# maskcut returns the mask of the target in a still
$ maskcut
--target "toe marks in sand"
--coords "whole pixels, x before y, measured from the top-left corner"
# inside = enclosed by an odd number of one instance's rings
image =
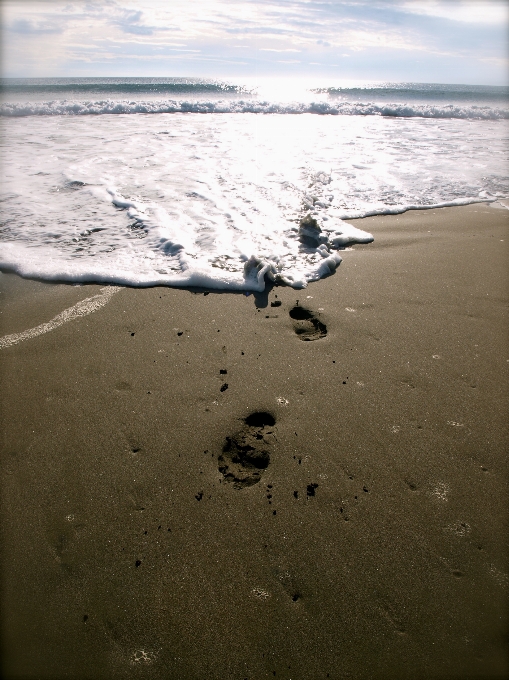
[[[306,341],[312,341],[321,339],[327,335],[327,326],[319,320],[311,311],[303,307],[297,305],[292,308],[289,313],[290,317],[293,321],[294,330],[301,340]]]
[[[254,412],[245,418],[242,426],[238,432],[226,438],[222,453],[218,458],[219,470],[226,481],[233,484],[234,488],[240,489],[257,484],[260,480],[264,471],[270,463],[270,453],[273,437],[273,428],[276,419],[269,412]]]

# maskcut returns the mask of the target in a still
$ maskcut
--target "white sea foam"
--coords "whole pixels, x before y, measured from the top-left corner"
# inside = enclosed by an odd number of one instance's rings
[[[333,272],[341,261],[340,251],[349,244],[370,242],[374,237],[347,222],[357,217],[500,199],[508,195],[506,172],[505,121],[450,118],[416,118],[369,115],[330,116],[211,113],[203,117],[186,113],[143,115],[49,115],[7,116],[2,119],[4,145],[2,178],[0,266],[26,276],[69,281],[138,285],[200,286],[219,289],[262,290],[270,279],[299,288]]]
[[[14,117],[37,116],[88,115],[114,114],[209,113],[308,114],[358,116],[415,117],[446,119],[471,119],[494,120],[509,118],[509,111],[503,108],[479,105],[466,106],[455,104],[440,105],[436,104],[414,103],[337,102],[318,101],[310,102],[282,102],[236,99],[212,100],[190,100],[186,101],[172,100],[120,101],[116,100],[82,101],[57,100],[44,102],[21,102],[5,103],[0,106],[0,115]]]
[[[7,335],[0,337],[0,349],[8,347],[49,332],[70,321],[87,315],[96,311],[106,305],[110,300],[113,295],[122,289],[117,286],[109,286],[101,289],[100,294],[88,298],[65,310],[49,321],[38,326],[21,332]]]

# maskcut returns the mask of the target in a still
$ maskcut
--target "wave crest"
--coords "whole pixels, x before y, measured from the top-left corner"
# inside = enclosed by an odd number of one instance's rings
[[[388,104],[340,102],[332,104],[327,102],[297,103],[278,103],[263,101],[224,100],[180,101],[167,100],[153,101],[115,101],[111,100],[91,101],[63,101],[20,103],[5,103],[0,106],[0,115],[10,117],[38,116],[77,115],[182,113],[258,113],[291,114],[348,115],[399,117],[419,117],[423,118],[497,120],[509,118],[509,110],[484,106],[468,106],[394,103]]]

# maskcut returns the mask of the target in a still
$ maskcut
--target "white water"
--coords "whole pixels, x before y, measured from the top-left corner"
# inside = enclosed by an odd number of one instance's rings
[[[262,290],[268,277],[299,288],[334,271],[341,259],[337,251],[349,244],[370,242],[373,237],[343,221],[364,215],[402,212],[406,209],[458,204],[507,197],[506,121],[352,115],[340,116],[216,113],[203,116],[189,113],[23,116],[3,117],[2,238],[0,266],[27,276],[70,281],[95,281],[136,285],[167,285]]]
[[[6,348],[24,341],[33,338],[51,331],[68,322],[87,315],[94,312],[103,307],[108,303],[113,295],[123,289],[115,286],[107,286],[102,288],[100,293],[79,302],[75,305],[66,309],[48,322],[21,332],[7,335],[0,337],[0,349]]]
[[[376,115],[398,117],[417,117],[447,119],[451,118],[466,119],[496,120],[509,118],[509,111],[504,108],[484,105],[410,103],[338,102],[321,101],[316,95],[313,102],[276,102],[264,100],[239,99],[157,100],[144,99],[132,101],[109,99],[88,101],[74,100],[35,102],[18,102],[6,103],[0,106],[0,115],[14,117],[29,116],[68,115],[136,114],[141,113],[249,113],[304,114],[366,116]]]

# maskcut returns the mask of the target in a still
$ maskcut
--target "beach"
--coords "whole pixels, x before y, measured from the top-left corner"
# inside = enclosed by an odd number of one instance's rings
[[[507,678],[507,596],[509,587],[507,538],[508,307],[508,210],[480,204],[358,219],[351,224],[374,235],[375,242],[348,248],[336,273],[301,290],[279,285],[257,295],[164,287],[104,289],[103,285],[71,285],[21,279],[15,274],[1,273],[1,337],[13,336],[0,352],[3,379],[2,520],[3,677],[10,678],[119,678],[237,679]],[[40,327],[31,337],[18,335]],[[57,317],[51,329],[41,327]]]

